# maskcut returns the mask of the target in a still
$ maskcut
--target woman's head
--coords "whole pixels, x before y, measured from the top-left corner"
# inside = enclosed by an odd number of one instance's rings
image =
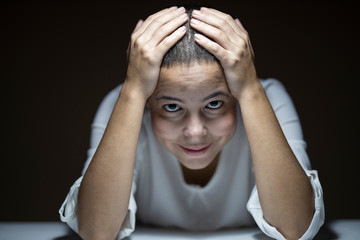
[[[225,144],[230,140],[236,130],[236,101],[230,92],[221,66],[215,57],[195,42],[194,37],[194,31],[187,22],[187,33],[164,57],[156,88],[148,103],[151,112],[153,131],[159,143],[175,156],[185,167],[192,169],[203,169],[218,157]],[[193,8],[186,8],[190,19]]]
[[[190,26],[190,21],[192,17],[192,11],[196,9],[200,9],[200,6],[194,5],[187,5],[189,6],[184,6],[188,15],[188,21],[184,25],[187,30],[185,36],[172,47],[163,58],[162,67],[170,67],[174,65],[180,64],[187,65],[193,62],[198,62],[219,63],[217,59],[210,53],[202,47],[197,44],[194,39],[194,34],[198,32]]]
[[[194,62],[188,65],[181,65],[179,64],[161,69],[158,84],[153,94],[149,99],[148,103],[151,113],[152,125],[154,134],[161,145],[174,155],[180,162],[184,166],[190,169],[202,169],[206,167],[219,156],[219,154],[225,145],[232,137],[236,128],[236,100],[231,94],[226,83],[222,69],[217,63],[202,63]]]

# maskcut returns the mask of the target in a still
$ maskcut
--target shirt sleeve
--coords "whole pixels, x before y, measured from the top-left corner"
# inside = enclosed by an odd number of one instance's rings
[[[78,233],[77,203],[78,199],[78,192],[84,175],[93,157],[103,135],[109,119],[118,97],[122,86],[120,85],[110,92],[103,100],[96,114],[92,125],[91,126],[91,132],[90,147],[87,152],[87,159],[84,165],[81,178],[80,176],[71,187],[69,192],[59,210],[60,217],[61,221],[67,223],[69,227]],[[134,169],[134,174],[130,198],[129,201],[128,211],[116,239],[122,239],[130,235],[135,230],[135,216],[137,208],[136,202],[134,197],[136,190],[137,171]]]
[[[290,97],[283,86],[278,80],[273,79],[269,79],[261,82],[272,106],[286,138],[294,154],[304,170],[310,181],[314,193],[315,211],[310,225],[305,233],[300,239],[302,240],[309,239],[313,239],[324,222],[325,214],[323,199],[323,191],[319,180],[317,170],[311,170],[310,162],[306,150],[306,143],[303,139],[302,131],[299,119],[293,103]],[[269,224],[264,218],[256,186],[253,189],[246,207],[261,230],[267,235],[276,239],[285,239],[283,235],[274,227]]]

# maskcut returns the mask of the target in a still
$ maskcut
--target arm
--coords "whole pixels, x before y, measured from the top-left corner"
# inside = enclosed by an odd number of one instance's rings
[[[297,239],[302,236],[310,224],[314,211],[314,199],[310,181],[293,153],[282,131],[266,95],[256,75],[256,71],[253,62],[253,54],[248,35],[238,19],[233,20],[230,16],[215,10],[202,8],[200,12],[194,12],[193,17],[200,21],[193,21],[192,26],[215,41],[210,41],[206,36],[196,35],[196,41],[219,59],[224,71],[228,86],[232,94],[239,102],[248,139],[252,156],[255,174],[255,178],[265,219],[273,226],[277,228],[287,239]]]
[[[288,239],[298,239],[303,235],[309,226],[314,212],[314,198],[309,179],[300,165],[287,142],[269,102],[262,87],[259,82],[259,85],[247,90],[239,101],[252,155],[256,181],[261,205],[264,213],[265,218],[271,225],[275,227]]]
[[[161,62],[164,55],[184,34],[183,28],[178,28],[187,20],[180,15],[185,11],[173,8],[163,10],[151,16],[143,22],[139,21],[131,37],[128,56],[129,61],[126,79],[109,121],[103,137],[91,162],[84,176],[79,190],[78,205],[79,233],[85,239],[114,239],[119,231],[127,212],[131,190],[136,150],[142,120],[143,112],[147,99],[152,93],[156,86]]]

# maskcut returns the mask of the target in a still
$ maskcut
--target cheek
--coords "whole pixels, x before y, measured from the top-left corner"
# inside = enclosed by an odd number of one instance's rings
[[[151,115],[152,123],[152,127],[155,135],[159,140],[163,139],[167,139],[171,140],[172,139],[176,139],[179,134],[179,125],[171,122],[167,120],[160,115],[156,113],[152,113]]]
[[[228,111],[221,116],[217,121],[213,122],[211,129],[213,130],[212,133],[217,136],[232,136],[235,131],[236,127],[236,109],[233,110],[229,111]]]

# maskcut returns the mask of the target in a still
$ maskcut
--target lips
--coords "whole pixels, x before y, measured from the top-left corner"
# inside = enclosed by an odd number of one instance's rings
[[[206,144],[208,145],[189,146],[185,146],[179,145],[185,153],[186,153],[191,156],[199,156],[203,154],[207,151],[211,144]]]

